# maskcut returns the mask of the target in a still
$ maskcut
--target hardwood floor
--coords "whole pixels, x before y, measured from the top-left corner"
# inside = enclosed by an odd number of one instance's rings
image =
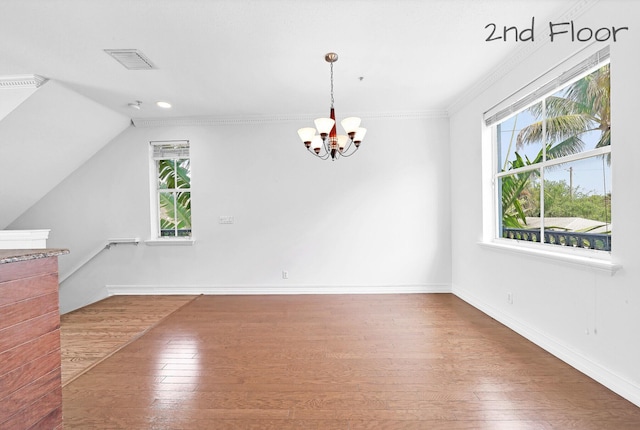
[[[325,430],[412,429],[640,429],[640,409],[450,294],[423,295],[233,296],[200,296],[166,317],[144,334],[66,385],[63,390],[64,429],[321,429]]]
[[[60,316],[60,328],[62,364],[62,386],[66,385],[81,374],[145,332],[164,317],[195,298],[197,296],[114,296],[69,313]]]

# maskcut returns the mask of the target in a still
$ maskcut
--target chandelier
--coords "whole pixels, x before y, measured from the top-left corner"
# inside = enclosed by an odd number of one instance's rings
[[[324,58],[330,65],[331,89],[331,97],[330,118],[319,118],[314,121],[316,128],[310,127],[305,127],[298,130],[298,134],[307,149],[314,155],[323,160],[327,160],[330,157],[333,161],[341,157],[346,157],[350,156],[357,151],[366,132],[365,128],[360,127],[361,119],[356,117],[349,117],[342,120],[341,123],[346,135],[337,135],[334,105],[333,65],[338,59],[337,53],[327,53]]]

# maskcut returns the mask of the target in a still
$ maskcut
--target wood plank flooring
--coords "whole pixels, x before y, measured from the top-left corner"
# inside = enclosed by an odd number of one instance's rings
[[[415,295],[200,296],[163,319],[144,334],[66,385],[63,390],[63,416],[65,429],[279,429],[363,430],[368,429],[512,429],[640,429],[640,409],[450,294]]]
[[[164,317],[195,298],[197,296],[114,296],[66,314],[60,316],[60,326],[62,365],[62,385],[65,385],[90,368],[145,332]]]

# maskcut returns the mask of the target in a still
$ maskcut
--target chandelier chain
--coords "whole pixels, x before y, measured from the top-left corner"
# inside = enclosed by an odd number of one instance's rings
[[[334,106],[334,92],[333,73],[333,62],[330,63],[330,68],[331,94],[331,107],[333,110]]]

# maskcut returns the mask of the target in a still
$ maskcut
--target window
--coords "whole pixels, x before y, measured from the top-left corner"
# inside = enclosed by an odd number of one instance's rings
[[[612,226],[611,213],[611,158],[610,71],[607,47],[570,69],[543,87],[490,116],[485,115],[485,123],[491,128],[495,161],[492,176],[495,193],[495,238],[601,251],[610,251]]]
[[[152,223],[155,237],[164,239],[177,238],[191,238],[192,234],[191,209],[191,179],[189,141],[165,141],[163,142],[151,142],[152,181],[154,192],[152,205],[154,209]]]

